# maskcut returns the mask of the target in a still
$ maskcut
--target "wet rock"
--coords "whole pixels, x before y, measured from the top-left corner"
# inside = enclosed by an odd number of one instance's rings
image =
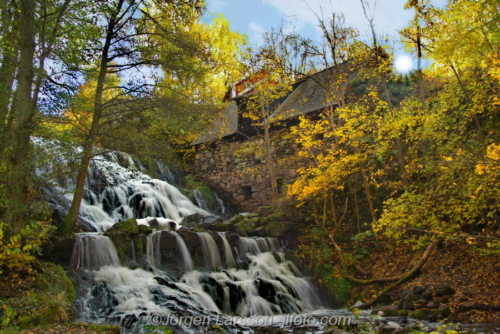
[[[452,288],[444,284],[440,284],[435,288],[436,296],[447,296],[455,294],[456,291]]]
[[[217,221],[213,223],[202,223],[198,226],[203,229],[210,231],[224,232],[229,231],[233,231],[237,228],[234,224],[230,223],[225,223],[218,221]]]
[[[160,250],[163,251],[175,251],[177,248],[177,241],[174,235],[171,233],[167,231],[161,231],[160,234]]]
[[[246,237],[248,236],[246,232],[239,226],[235,229],[235,231],[234,232],[238,234],[241,237]]]
[[[65,267],[69,267],[71,264],[71,259],[73,251],[74,246],[76,242],[76,238],[64,238],[66,239],[61,239],[57,241],[54,245],[50,256],[53,260],[55,262]]]
[[[125,231],[117,230],[108,230],[104,235],[108,237],[116,248],[117,252],[121,262],[127,262],[131,257],[130,250],[132,239],[129,233]]]
[[[105,234],[105,236],[107,232],[121,231],[129,234],[138,234],[139,232],[139,227],[135,218],[134,218],[114,224]]]
[[[264,227],[258,227],[253,231],[249,233],[249,236],[264,237],[267,235],[266,228]]]
[[[160,229],[159,227],[159,223],[157,219],[152,219],[154,220],[149,221],[149,225],[152,229],[156,229],[156,230]]]
[[[142,233],[147,235],[148,234],[152,233],[152,228],[150,226],[144,225],[139,225],[139,233]]]
[[[224,222],[220,219],[222,218],[211,216],[202,216],[201,221],[200,219],[200,224],[210,224],[221,223]]]
[[[224,254],[224,245],[222,237],[216,232],[214,231],[208,231],[208,232],[214,240],[216,244],[219,249],[219,253],[222,254]]]
[[[82,217],[78,217],[77,220],[76,224],[80,229],[83,232],[98,232],[97,230],[91,222],[86,219]]]
[[[234,232],[227,232],[225,235],[226,238],[231,247],[236,248],[234,247],[238,247],[239,239],[240,239],[240,235]]]

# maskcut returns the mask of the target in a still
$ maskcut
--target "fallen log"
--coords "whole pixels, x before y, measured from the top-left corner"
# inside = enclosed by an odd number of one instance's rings
[[[458,309],[462,311],[471,310],[479,310],[496,311],[500,311],[500,305],[489,305],[479,304],[465,305],[461,304],[463,305],[458,305]]]
[[[369,302],[363,304],[358,307],[360,309],[364,309],[370,307],[376,303],[381,297],[385,295],[393,289],[398,286],[404,283],[415,275],[424,265],[432,253],[434,249],[438,247],[442,243],[444,239],[440,238],[428,246],[426,250],[420,259],[414,267],[407,273],[399,277],[399,279],[395,282],[390,285],[379,294],[376,298]]]

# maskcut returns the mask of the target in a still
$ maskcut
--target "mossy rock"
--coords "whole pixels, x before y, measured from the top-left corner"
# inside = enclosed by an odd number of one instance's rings
[[[22,328],[26,328],[35,326],[46,325],[70,321],[76,316],[72,307],[72,304],[75,298],[75,290],[73,285],[60,266],[50,262],[40,262],[38,272],[34,278],[34,285],[23,294],[15,297],[4,300],[4,304],[15,312],[16,316],[12,320],[10,324]]]
[[[242,228],[247,234],[250,233],[255,230],[256,226],[256,224],[254,220],[250,219],[244,219],[244,220],[240,222],[237,224],[236,225]]]
[[[105,234],[106,236],[108,232],[119,231],[125,232],[129,234],[138,234],[140,231],[139,226],[137,223],[137,219],[133,218],[131,219],[114,224],[108,231],[107,230]]]
[[[233,223],[231,224],[237,225],[242,222],[245,218],[244,216],[239,214],[240,215],[237,215],[231,218],[228,222],[229,223]]]
[[[144,246],[141,238],[139,237],[135,243],[135,249],[136,253],[143,254],[144,252]]]
[[[456,291],[452,288],[451,287],[444,284],[439,284],[435,289],[436,296],[447,296],[455,294]]]
[[[426,318],[430,316],[440,316],[446,318],[450,316],[451,312],[450,308],[446,307],[444,307],[437,309],[433,310],[429,309],[422,309],[407,313],[409,317],[421,320]]]
[[[152,233],[152,231],[151,227],[150,227],[146,225],[138,225],[139,231],[139,233],[150,234]]]
[[[241,237],[248,237],[248,235],[242,227],[238,226],[237,226],[234,232],[240,236]]]
[[[271,237],[280,238],[284,237],[285,234],[288,226],[289,225],[281,221],[272,221],[267,224],[265,228],[266,228],[267,235]]]

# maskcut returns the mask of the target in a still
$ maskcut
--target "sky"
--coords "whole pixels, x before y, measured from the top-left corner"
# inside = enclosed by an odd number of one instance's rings
[[[346,26],[356,27],[360,34],[360,38],[369,41],[371,35],[368,22],[365,17],[359,0],[207,0],[208,12],[204,19],[209,20],[209,13],[222,14],[231,22],[231,29],[247,35],[251,46],[259,45],[263,31],[278,27],[283,20],[291,22],[297,31],[306,36],[315,39],[319,34],[316,15],[330,17],[332,12],[344,14]],[[369,15],[374,15],[374,22],[376,31],[379,37],[385,35],[398,36],[398,31],[407,25],[414,15],[413,10],[407,10],[403,8],[406,0],[377,0],[368,0],[371,7],[367,8]],[[407,69],[416,62],[406,56],[401,44],[396,44],[396,62]],[[448,0],[430,0],[433,5],[443,7],[447,4]]]

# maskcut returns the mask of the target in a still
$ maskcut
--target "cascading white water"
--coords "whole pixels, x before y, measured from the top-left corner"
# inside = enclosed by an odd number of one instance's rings
[[[148,234],[147,240],[146,251],[148,262],[148,266],[153,269],[160,268],[161,264],[161,258],[160,243],[161,231],[155,231],[149,235]]]
[[[84,234],[77,234],[77,238],[73,250],[71,262],[73,267],[85,269],[97,269],[103,266],[119,266],[119,258],[115,247],[109,238],[101,235],[86,233]]]
[[[222,266],[220,254],[217,246],[214,240],[210,234],[206,232],[197,233],[203,250],[203,255],[206,261],[209,266],[209,269],[214,271]]]
[[[236,268],[236,264],[234,258],[231,247],[226,237],[224,232],[218,232],[221,237],[223,241],[225,259],[226,263],[226,267],[231,268]]]
[[[244,238],[246,237],[240,239],[241,243],[240,248],[241,253],[249,253],[255,255],[265,252],[273,250],[277,250],[281,247],[278,239],[274,238]]]
[[[92,161],[89,166],[85,189],[85,193],[80,210],[80,219],[90,225],[98,232],[103,232],[119,221],[135,218],[157,217],[166,218],[179,222],[186,216],[197,213],[208,217],[209,212],[195,205],[177,188],[165,181],[152,178],[142,172],[143,166],[129,155],[122,152],[111,152],[103,151],[101,155],[97,155]],[[34,144],[44,149],[51,159],[45,159],[43,164],[36,169],[37,174],[46,176],[55,175],[47,190],[52,198],[49,203],[63,212],[68,210],[72,199],[75,186],[74,175],[66,175],[55,172],[61,169],[57,166],[68,166],[69,159],[73,159],[83,150],[73,147],[63,148],[61,143],[33,137]],[[158,165],[158,167],[163,174],[168,174],[166,166]],[[67,152],[66,156],[61,152]]]
[[[178,248],[182,258],[183,262],[183,268],[185,272],[189,272],[193,270],[193,263],[191,257],[191,256],[184,241],[180,235],[174,232],[173,232],[176,238]]]

